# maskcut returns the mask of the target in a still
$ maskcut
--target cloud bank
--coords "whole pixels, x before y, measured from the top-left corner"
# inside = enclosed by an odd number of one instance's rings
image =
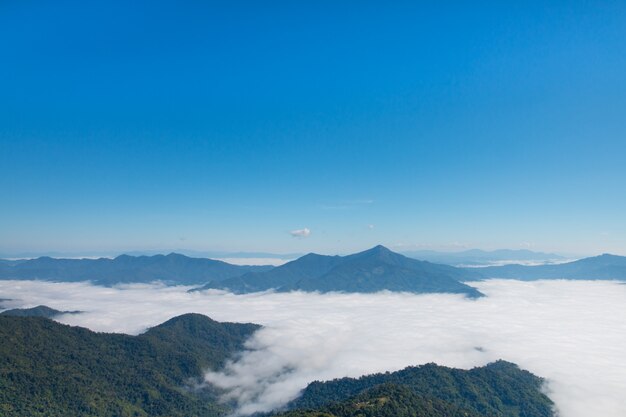
[[[86,283],[49,283],[29,281],[0,281],[0,298],[12,299],[5,307],[27,307],[43,304],[62,310],[84,310],[85,314],[60,317],[60,321],[101,331],[115,331],[136,334],[175,315],[198,311],[220,321],[256,322],[265,326],[248,341],[248,351],[221,372],[207,372],[206,380],[227,390],[227,397],[238,402],[240,414],[273,409],[296,397],[309,382],[345,376],[356,376],[430,362],[463,368],[483,365],[497,359],[505,359],[548,379],[547,389],[562,417],[622,417],[626,415],[626,403],[623,399],[626,382],[626,322],[623,312],[626,301],[626,285],[612,282],[549,281],[529,282],[490,280],[476,285],[487,297],[471,301],[454,295],[416,295],[392,293],[366,294],[346,294],[264,293],[237,295],[216,291],[186,293],[187,287],[165,287],[157,285],[129,285],[112,288],[97,287]]]

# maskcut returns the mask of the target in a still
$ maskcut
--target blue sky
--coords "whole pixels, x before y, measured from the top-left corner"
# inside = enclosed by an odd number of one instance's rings
[[[178,2],[71,2],[3,1],[0,10],[0,252],[86,252],[184,248],[202,250],[345,253],[381,243],[394,248],[526,248],[584,254],[607,252],[626,254],[626,5],[622,2],[558,2],[511,7],[492,2],[469,6],[458,3],[318,2]],[[293,238],[289,231],[306,228],[312,232],[305,238]]]

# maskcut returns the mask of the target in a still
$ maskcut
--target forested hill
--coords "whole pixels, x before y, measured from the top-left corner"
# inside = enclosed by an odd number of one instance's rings
[[[392,373],[378,374],[357,378],[344,378],[326,382],[314,382],[306,388],[300,398],[290,404],[291,411],[280,415],[287,417],[323,416],[342,417],[392,416],[401,417],[553,417],[551,400],[541,392],[542,379],[507,362],[500,361],[467,371],[429,364],[417,367],[411,367]]]
[[[60,311],[49,307],[44,305],[40,305],[35,307],[29,308],[19,308],[7,310],[0,312],[0,315],[22,317],[38,317],[53,318],[60,315],[67,314],[79,314],[81,311]]]
[[[226,414],[225,406],[219,404],[214,393],[206,390],[194,391],[189,384],[198,379],[207,368],[216,369],[222,366],[226,359],[242,349],[244,342],[259,326],[252,324],[219,323],[199,314],[187,314],[172,319],[138,336],[98,333],[83,328],[64,325],[45,318],[0,316],[0,415],[9,417],[38,416],[56,417],[77,416],[134,416],[138,417],[157,416],[179,417],[198,416],[219,416]]]
[[[91,281],[103,285],[113,285],[119,283],[145,283],[159,280],[169,284],[196,285],[206,283],[215,280],[221,280],[242,275],[249,272],[272,270],[272,266],[239,266],[216,260],[204,258],[194,258],[174,253],[167,255],[141,256],[121,255],[113,259],[106,258],[92,259],[60,259],[47,257],[8,263],[0,263],[0,279],[33,279],[59,281]]]
[[[259,326],[252,324],[219,323],[197,313],[176,317],[137,336],[93,332],[87,329],[60,324],[47,318],[0,316],[0,415],[8,417],[28,416],[43,417],[88,416],[157,417],[224,416],[233,411],[229,404],[219,401],[217,392],[210,387],[197,388],[204,370],[221,368],[227,359],[243,349],[244,343]],[[551,402],[540,390],[542,380],[510,363],[497,362],[487,366],[466,371],[431,364],[390,373],[372,375],[356,379],[348,378],[310,384],[299,399],[290,404],[289,416],[313,416],[324,415],[338,417],[392,416],[403,417],[552,417]]]

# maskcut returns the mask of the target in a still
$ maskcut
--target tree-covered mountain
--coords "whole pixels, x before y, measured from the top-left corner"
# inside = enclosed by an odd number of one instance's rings
[[[411,417],[553,417],[553,402],[541,391],[542,379],[507,362],[499,361],[483,367],[466,370],[455,369],[431,364],[408,368],[393,373],[377,374],[356,378],[344,378],[326,382],[314,382],[307,387],[299,398],[289,404],[290,412],[275,414],[285,417],[311,417],[315,416],[336,417],[382,417],[386,416]]]
[[[168,255],[140,256],[121,255],[113,259],[106,258],[92,259],[60,259],[45,257],[14,263],[7,262],[0,264],[0,279],[34,279],[60,281],[82,281],[89,280],[102,285],[111,285],[119,283],[145,283],[159,280],[171,284],[197,285],[238,276],[253,271],[265,271],[273,268],[269,266],[242,266],[229,264],[221,261],[203,258],[193,258],[178,254],[172,253]]]
[[[10,417],[112,416],[129,417],[168,416],[203,417],[223,416],[233,411],[230,404],[219,401],[219,391],[209,386],[199,386],[200,378],[207,369],[220,369],[227,359],[243,349],[245,340],[260,327],[253,324],[219,323],[199,314],[186,314],[169,320],[138,336],[98,333],[83,328],[64,325],[45,318],[0,316],[0,415]],[[288,417],[312,416],[355,417],[359,416],[434,417],[551,417],[551,402],[540,390],[542,380],[510,363],[498,362],[467,371],[430,364],[389,373],[311,383],[300,397],[289,405]]]
[[[276,289],[280,291],[290,291],[295,290],[328,292],[333,291],[370,293],[384,290],[423,293],[459,293],[474,297],[481,296],[481,292],[459,281],[481,277],[478,272],[412,259],[391,251],[383,246],[377,246],[366,251],[346,256],[329,256],[310,254],[268,271],[245,274],[236,278],[212,282],[201,288],[227,289],[234,292],[243,293]]]
[[[62,311],[54,309],[44,305],[40,305],[35,307],[29,308],[18,308],[14,309],[6,310],[0,313],[0,315],[19,317],[38,317],[53,318],[59,315],[66,314],[77,314],[81,311]]]
[[[506,278],[524,280],[551,279],[569,279],[592,280],[626,280],[626,257],[607,254],[604,254],[599,256],[581,259],[576,261],[566,263],[550,265],[527,266],[521,265],[510,265],[480,268],[480,273],[486,278]]]
[[[242,349],[245,341],[259,326],[252,324],[219,323],[199,314],[187,314],[172,319],[138,336],[98,333],[83,328],[64,325],[45,318],[0,316],[0,415],[9,417],[38,416],[137,416],[219,416],[227,413],[227,407],[216,401],[216,393],[206,389],[195,389],[194,384],[206,369],[219,369],[226,359]]]
[[[365,390],[361,393],[344,401],[331,403],[330,405],[316,409],[298,409],[273,415],[275,417],[413,417],[486,417],[473,411],[459,407],[434,397],[418,395],[406,386],[389,383],[385,383]]]

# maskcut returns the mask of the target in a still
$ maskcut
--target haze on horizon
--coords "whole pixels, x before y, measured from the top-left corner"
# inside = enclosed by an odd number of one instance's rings
[[[11,41],[0,43],[0,190],[0,253],[94,253],[185,248],[200,251],[299,253],[351,253],[380,243],[393,249],[524,248],[547,252],[593,255],[605,252],[626,255],[626,163],[626,114],[626,4],[617,1],[558,4],[490,5],[358,4],[208,3],[62,1],[49,4],[4,1],[0,9],[0,37]]]

